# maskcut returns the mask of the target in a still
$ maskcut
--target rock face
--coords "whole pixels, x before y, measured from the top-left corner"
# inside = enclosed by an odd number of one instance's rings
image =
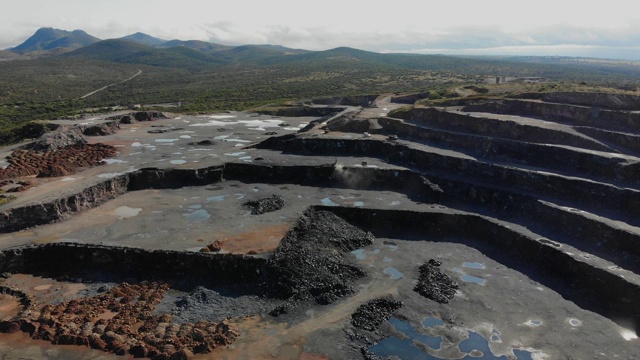
[[[351,117],[340,117],[330,121],[326,124],[326,129],[331,131],[350,132],[360,133],[369,132],[382,128],[378,124],[376,119],[352,119],[352,115]]]
[[[334,105],[355,106],[370,107],[374,102],[377,99],[378,95],[362,95],[358,96],[334,97],[329,98],[325,98],[313,99],[313,103],[317,104],[326,105]]]
[[[416,101],[429,98],[430,94],[430,92],[426,91],[428,92],[422,92],[413,94],[401,95],[392,97],[391,100],[392,103],[407,104],[414,104]]]
[[[553,93],[544,94],[542,98],[543,100],[548,102],[563,103],[578,105],[593,106],[621,110],[640,110],[640,96],[635,95],[603,93],[581,92],[551,92]]]
[[[390,297],[385,297],[383,298],[373,299],[359,306],[358,308],[351,317],[351,322],[354,327],[365,330],[374,331],[384,322],[388,320],[394,312],[402,307],[403,303]]]
[[[202,186],[222,181],[222,167],[218,166],[199,169],[166,169],[146,168],[133,172],[120,175],[74,193],[68,194],[49,202],[29,205],[10,209],[5,212],[0,213],[0,232],[11,232],[38,225],[59,221],[72,213],[90,209],[129,191],[149,189],[161,189],[178,188],[184,186]],[[35,171],[30,174],[34,175]]]
[[[102,272],[114,274],[120,277],[137,277],[147,279],[175,279],[183,281],[190,280],[206,286],[220,286],[232,284],[254,284],[259,282],[260,274],[256,270],[265,266],[265,259],[241,255],[227,254],[204,254],[197,252],[187,252],[160,250],[151,251],[135,248],[69,243],[52,243],[39,246],[30,246],[0,251],[0,272],[25,273],[45,273],[49,276],[54,277],[77,274],[81,277],[89,277],[89,273]]]
[[[257,200],[245,202],[243,205],[251,209],[252,214],[258,215],[279,210],[285,206],[285,200],[281,196],[277,195],[272,195],[271,197],[263,198]]]
[[[451,277],[443,273],[439,268],[441,262],[431,259],[427,262],[419,267],[419,274],[418,281],[413,290],[425,297],[440,303],[448,303],[454,296],[459,286]]]
[[[486,102],[465,106],[462,111],[479,112],[491,112],[501,114],[519,115],[528,116],[535,116],[546,120],[559,122],[577,126],[589,126],[611,131],[634,132],[640,131],[640,113],[599,108],[576,105],[542,102],[514,99],[506,99],[496,101]]]
[[[300,300],[313,300],[319,304],[328,304],[353,292],[352,284],[356,279],[366,276],[365,272],[357,267],[348,263],[343,257],[345,253],[373,243],[374,238],[372,234],[361,230],[349,224],[337,216],[329,212],[310,210],[302,216],[295,226],[289,231],[274,254],[267,262],[265,285],[269,290],[270,295],[276,298],[289,300],[293,302]],[[273,312],[275,314],[288,311],[282,307]]]

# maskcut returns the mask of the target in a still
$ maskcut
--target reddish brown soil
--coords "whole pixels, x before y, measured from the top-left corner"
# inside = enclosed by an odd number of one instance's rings
[[[0,183],[0,193],[2,193],[4,188],[4,192],[10,193],[21,192],[25,191],[34,186],[34,185],[31,181],[21,180],[2,180]]]
[[[39,152],[39,151],[19,149],[15,151],[7,158],[8,166],[6,169],[0,169],[0,180],[33,175],[40,177],[53,177],[69,175],[75,173],[77,168],[100,165],[102,160],[116,155],[116,149],[112,146],[101,144],[84,144],[68,146],[56,151]]]
[[[174,358],[187,359],[196,354],[210,352],[217,347],[231,344],[239,335],[239,331],[227,321],[214,323],[202,321],[196,323],[174,324],[170,314],[152,315],[156,307],[162,300],[169,286],[161,283],[144,283],[135,285],[123,283],[99,295],[67,301],[54,305],[45,305],[36,310],[36,305],[26,306],[21,316],[5,321],[0,321],[0,332],[7,333],[23,332],[35,339],[45,340],[54,344],[83,346],[120,355],[128,354],[138,357],[165,359]],[[47,291],[44,286],[35,290]]]
[[[285,223],[286,224],[271,225],[255,230],[239,234],[226,237],[221,236],[218,240],[204,248],[203,251],[218,251],[222,250],[237,254],[257,253],[261,253],[273,251],[278,247],[282,239],[291,227],[291,224]]]

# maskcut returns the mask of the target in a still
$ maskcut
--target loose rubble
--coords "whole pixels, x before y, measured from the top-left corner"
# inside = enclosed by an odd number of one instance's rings
[[[64,176],[72,174],[76,172],[77,168],[84,167],[90,167],[102,164],[103,159],[112,157],[116,155],[116,149],[110,145],[98,144],[81,144],[68,146],[55,150],[42,152],[40,151],[20,149],[14,151],[11,155],[7,157],[8,166],[4,169],[0,169],[0,180],[9,179],[19,177],[35,175],[38,177],[49,177]]]
[[[440,303],[448,303],[454,296],[459,287],[458,283],[449,276],[443,273],[439,268],[442,263],[431,258],[429,261],[419,267],[419,276],[418,281],[413,290],[425,297]]]
[[[351,315],[351,322],[354,327],[365,330],[374,331],[384,322],[390,318],[394,311],[400,309],[403,305],[402,301],[395,300],[391,297],[384,297],[371,300],[359,306],[357,310]]]
[[[245,202],[243,205],[251,209],[252,214],[258,215],[279,210],[284,207],[285,203],[284,199],[278,195],[272,195],[271,197],[263,198],[257,200]]]
[[[343,257],[345,253],[373,243],[374,239],[373,235],[349,224],[331,212],[311,210],[305,214],[287,234],[276,251],[267,262],[265,285],[272,297],[289,300],[290,303],[274,309],[272,316],[288,312],[299,300],[312,300],[319,304],[329,304],[344,296],[353,293],[352,285],[355,280],[367,275],[360,267],[349,264]]]
[[[34,339],[48,341],[54,344],[83,346],[120,355],[131,355],[138,357],[156,359],[190,359],[195,354],[207,353],[217,347],[231,344],[239,335],[239,331],[227,321],[214,322],[199,320],[194,323],[176,323],[170,314],[154,315],[154,310],[161,301],[169,287],[166,283],[151,283],[131,284],[123,283],[95,296],[42,306],[39,311],[23,311],[21,317],[12,320],[0,322],[0,332],[9,333],[21,331],[28,334]],[[29,303],[29,308],[34,308],[34,304]]]

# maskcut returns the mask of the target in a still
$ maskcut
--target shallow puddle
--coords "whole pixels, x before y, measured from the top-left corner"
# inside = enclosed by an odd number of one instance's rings
[[[481,285],[485,285],[486,281],[485,279],[478,277],[473,276],[471,275],[465,274],[460,277],[464,282],[468,282],[475,283]]]
[[[133,208],[126,206],[122,206],[117,208],[111,213],[116,216],[118,216],[120,220],[121,219],[133,217],[137,216],[142,210],[142,208]]]
[[[351,253],[355,255],[357,260],[364,260],[368,257],[367,256],[364,249],[358,249],[351,252]]]
[[[203,209],[199,209],[186,214],[184,214],[184,216],[188,222],[195,223],[204,221],[209,219],[212,216],[207,211]]]
[[[324,206],[338,206],[338,204],[334,202],[329,198],[323,198],[321,201]]]
[[[399,279],[404,277],[404,274],[395,268],[393,267],[388,267],[383,270],[383,271],[385,274],[390,275],[391,279],[395,279],[393,280]]]
[[[486,267],[484,264],[476,262],[464,262],[462,266],[467,268],[478,269],[485,269]]]

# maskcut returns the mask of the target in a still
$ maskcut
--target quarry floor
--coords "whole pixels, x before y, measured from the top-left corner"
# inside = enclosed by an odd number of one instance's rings
[[[421,234],[403,235],[396,238],[377,238],[374,244],[347,254],[349,261],[365,269],[369,276],[356,282],[356,293],[329,305],[305,304],[291,314],[276,319],[266,314],[274,305],[262,299],[231,296],[227,308],[206,307],[183,310],[195,314],[235,311],[240,317],[231,318],[242,331],[240,338],[230,346],[194,358],[199,359],[342,359],[361,358],[360,348],[405,359],[634,359],[639,353],[636,335],[610,319],[580,307],[530,276],[505,266],[480,250],[472,237],[427,237]],[[389,190],[368,190],[229,180],[205,186],[130,192],[89,210],[70,216],[64,221],[0,235],[0,245],[3,249],[25,245],[58,242],[73,242],[134,247],[155,250],[197,251],[217,240],[222,243],[222,252],[266,257],[277,248],[281,239],[309,206],[324,206],[461,213],[436,203],[420,203],[403,193]],[[199,116],[171,115],[171,119],[125,125],[115,134],[90,139],[118,147],[119,154],[104,165],[83,170],[71,176],[51,179],[32,179],[37,185],[0,209],[47,201],[117,175],[146,167],[169,168],[200,168],[234,162],[244,163],[326,165],[401,170],[405,168],[367,157],[296,155],[245,147],[268,137],[265,133],[294,134],[317,117],[285,118],[246,113],[226,113]],[[0,360],[19,359],[130,359],[75,346],[55,346],[19,334],[0,334]],[[31,274],[11,274],[0,283],[18,288],[46,304],[95,294],[102,283],[67,282]],[[377,332],[364,334],[367,340],[350,338],[350,316],[361,303],[389,294],[405,304]],[[412,290],[417,278],[417,267],[429,259],[442,261],[442,271],[459,282],[460,288],[450,303],[444,305],[424,298]],[[286,201],[282,210],[253,216],[244,202],[279,194]],[[16,300],[6,296],[0,300],[0,320],[14,316],[19,308]],[[357,139],[363,134],[317,132],[318,137]],[[174,289],[163,304],[168,310],[174,307],[172,301],[188,294]],[[214,145],[190,144],[210,139]],[[388,110],[367,110],[382,116]],[[160,129],[168,131],[154,135],[147,132]],[[100,122],[100,117],[82,122]]]

